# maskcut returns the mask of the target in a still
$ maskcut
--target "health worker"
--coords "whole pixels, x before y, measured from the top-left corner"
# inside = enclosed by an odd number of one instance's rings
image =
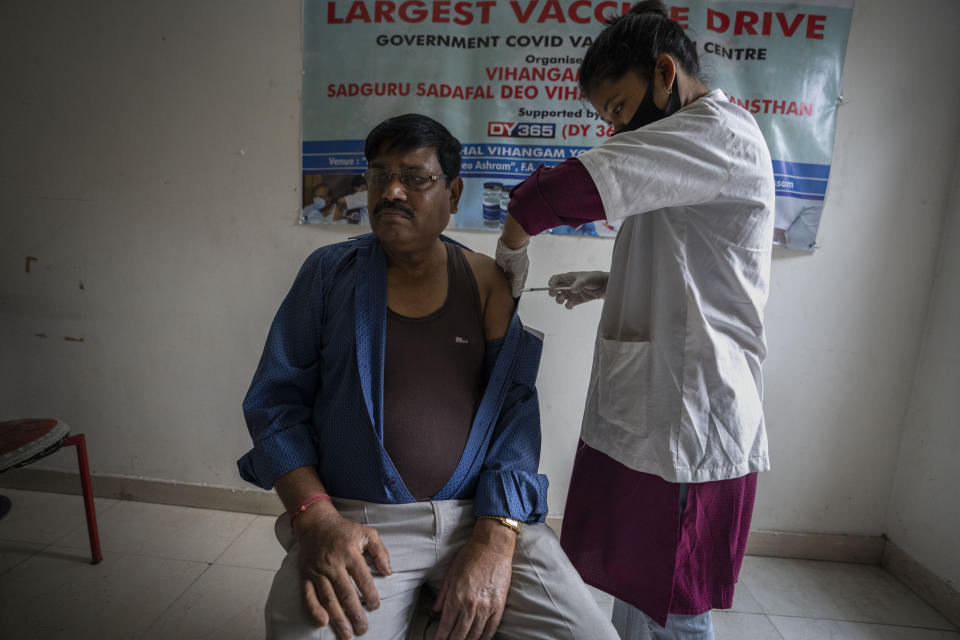
[[[562,545],[586,582],[615,596],[614,623],[622,638],[713,639],[711,608],[730,608],[751,521],[758,472],[769,470],[760,367],[766,352],[762,315],[768,294],[773,231],[774,183],[770,153],[752,115],[703,83],[695,46],[659,1],[646,1],[608,23],[584,55],[580,70],[580,88],[601,118],[618,132],[599,146],[549,169],[541,167],[513,191],[496,259],[510,276],[515,297],[522,291],[528,267],[528,237],[560,225],[576,226],[597,220],[622,221],[609,270],[558,274],[549,279],[550,294],[570,308],[593,299],[604,299],[589,387],[562,530]]]

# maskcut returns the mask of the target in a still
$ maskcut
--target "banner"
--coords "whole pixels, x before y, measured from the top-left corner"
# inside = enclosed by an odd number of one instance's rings
[[[442,122],[463,145],[462,175],[465,186],[460,208],[450,223],[455,229],[499,229],[510,189],[543,164],[551,166],[592,148],[614,133],[580,96],[576,80],[582,56],[608,17],[628,11],[632,2],[574,0],[304,0],[303,13],[302,168],[304,202],[300,217],[302,223],[367,224],[362,172],[367,168],[362,144],[371,127],[391,116],[418,111]],[[722,89],[731,100],[754,115],[770,147],[777,187],[775,243],[795,249],[813,251],[829,177],[841,75],[852,10],[852,0],[805,2],[693,0],[669,7],[670,14],[696,44],[707,86]],[[560,228],[552,232],[597,236],[615,236],[617,226],[599,222],[576,229]]]

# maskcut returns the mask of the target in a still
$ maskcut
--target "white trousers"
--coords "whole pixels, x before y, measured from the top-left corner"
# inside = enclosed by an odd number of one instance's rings
[[[368,557],[381,605],[375,612],[366,611],[370,627],[364,640],[409,640],[433,639],[440,616],[429,613],[448,567],[458,551],[469,540],[474,524],[472,501],[457,500],[388,505],[336,499],[335,503],[342,516],[376,529],[390,555],[393,574],[387,578],[379,574]],[[563,552],[553,531],[544,524],[524,525],[514,552],[512,578],[504,612],[496,638],[532,640],[617,640],[617,633]],[[297,542],[287,516],[283,514],[276,522],[275,531],[287,554],[274,579],[265,610],[267,638],[274,640],[333,640],[336,636],[330,627],[317,628],[308,617],[301,600]]]

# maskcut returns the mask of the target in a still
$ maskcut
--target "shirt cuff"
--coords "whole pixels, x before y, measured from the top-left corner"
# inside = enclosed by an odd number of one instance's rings
[[[318,467],[319,459],[315,445],[307,427],[292,427],[256,442],[254,448],[238,460],[239,475],[245,480],[267,490],[272,489],[276,480],[287,472],[302,466]]]
[[[529,523],[543,522],[547,514],[547,496],[548,480],[546,475],[514,470],[504,471],[485,471],[480,474],[474,498],[474,516],[493,516],[506,517]]]
[[[605,213],[600,195],[590,174],[581,162],[575,158],[570,158],[550,169],[542,165],[530,176],[513,189],[508,207],[509,214],[521,225],[528,235],[535,235],[547,229],[565,225],[577,227],[588,222],[605,219]]]

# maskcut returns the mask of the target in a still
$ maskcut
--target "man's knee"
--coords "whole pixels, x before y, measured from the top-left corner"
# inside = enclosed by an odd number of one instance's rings
[[[525,525],[518,539],[514,560],[514,574],[501,629],[505,638],[534,638],[548,640],[616,640],[617,636],[609,619],[601,610],[593,596],[567,558],[552,530],[545,524]]]

